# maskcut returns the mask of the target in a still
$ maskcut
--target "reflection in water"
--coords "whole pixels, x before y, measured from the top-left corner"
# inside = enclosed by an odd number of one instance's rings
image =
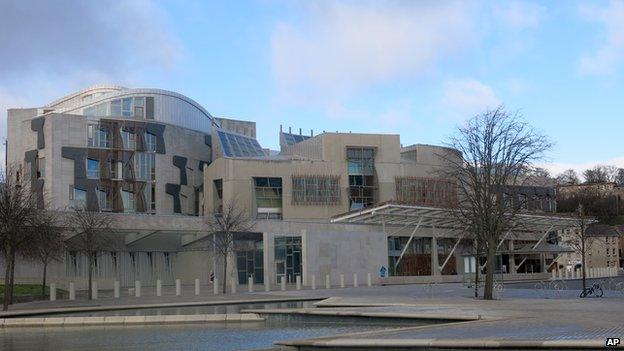
[[[334,335],[346,333],[389,328],[377,325],[346,325],[335,323],[316,323],[308,325],[297,322],[255,322],[253,323],[168,325],[92,327],[25,328],[8,328],[0,329],[0,350],[99,350],[104,349],[127,350],[246,350],[271,347],[275,340],[295,339]]]

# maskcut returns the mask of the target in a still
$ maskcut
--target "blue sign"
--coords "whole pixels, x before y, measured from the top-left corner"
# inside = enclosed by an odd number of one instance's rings
[[[380,277],[385,277],[387,273],[387,268],[385,266],[381,266],[380,271],[379,269]]]

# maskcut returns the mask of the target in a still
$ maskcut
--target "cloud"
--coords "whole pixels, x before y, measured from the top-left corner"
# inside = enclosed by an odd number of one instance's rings
[[[516,29],[530,29],[537,28],[540,23],[546,16],[546,7],[539,4],[525,1],[504,1],[496,4],[493,8],[493,15],[507,26]]]
[[[494,92],[492,88],[474,79],[460,79],[458,80],[451,80],[446,82],[443,87],[442,97],[440,103],[442,110],[446,112],[444,114],[453,118],[462,120],[473,116],[489,108],[493,108],[501,104],[501,102]]]
[[[596,22],[604,27],[604,35],[599,36],[604,39],[599,45],[598,49],[593,53],[582,56],[579,62],[579,71],[584,74],[589,74],[600,75],[613,73],[619,69],[624,59],[624,2],[620,1],[611,1],[607,7],[600,7],[593,5],[583,5],[579,7],[579,11],[582,17],[589,21]]]
[[[540,166],[549,170],[552,173],[550,174],[555,176],[559,174],[568,169],[572,169],[576,171],[579,175],[582,175],[583,171],[594,167],[598,165],[613,165],[617,167],[624,168],[624,156],[597,162],[568,163],[549,163],[540,165]]]
[[[461,1],[439,2],[361,1],[321,1],[310,3],[304,10],[304,19],[296,22],[282,22],[276,25],[271,37],[272,69],[278,90],[282,96],[300,102],[325,102],[350,96],[389,81],[409,79],[430,72],[440,58],[450,56],[469,44],[474,35],[472,9],[470,4]]]

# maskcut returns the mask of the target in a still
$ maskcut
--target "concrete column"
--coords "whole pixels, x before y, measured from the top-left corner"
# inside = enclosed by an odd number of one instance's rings
[[[341,288],[345,288],[345,283],[344,274],[340,274],[340,286]]]
[[[156,295],[157,297],[161,297],[162,295],[162,282],[159,278],[156,282]]]
[[[569,279],[569,271],[566,267],[565,270],[565,279]]]
[[[180,279],[176,279],[175,282],[175,292],[176,296],[180,296],[181,294],[181,283]]]
[[[370,287],[372,286],[372,278],[371,273],[367,273],[367,286]]]
[[[558,270],[558,279],[561,280],[562,278],[562,274],[561,270]]]
[[[97,283],[98,282],[94,281],[92,283],[92,288],[91,295],[93,300],[97,300],[98,296],[98,290]]]
[[[284,276],[280,277],[280,285],[281,291],[285,291],[286,289],[286,278],[287,277]]]
[[[353,276],[353,285],[354,287],[358,287],[358,278],[357,273],[354,273]]]
[[[231,292],[232,294],[236,294],[237,287],[237,283],[235,279],[231,279]]]
[[[330,289],[331,287],[330,276],[328,273],[325,277],[325,285],[326,289]]]
[[[218,295],[219,293],[219,285],[218,280],[219,279],[215,278],[213,280],[213,293],[214,295]]]
[[[301,290],[301,276],[297,275],[296,278],[296,290]]]
[[[135,297],[140,297],[141,295],[141,282],[139,280],[135,280]]]
[[[316,290],[316,282],[315,275],[312,275],[311,278],[311,288],[312,290]]]
[[[195,295],[200,295],[200,279],[197,279],[196,277],[195,282]]]
[[[540,254],[540,264],[542,268],[542,272],[545,273],[547,272],[547,269],[545,261],[545,254],[541,253],[543,254]]]
[[[69,300],[75,300],[75,286],[73,282],[70,282],[69,285]]]
[[[515,263],[515,255],[513,254],[509,254],[509,273],[513,274],[517,274],[517,269]],[[514,240],[509,240],[509,250],[513,252],[514,248]]]
[[[265,279],[264,283],[265,291],[268,292],[270,291],[270,283],[268,279]]]
[[[554,268],[551,272],[552,276],[552,279],[555,280],[556,278],[556,272]]]
[[[56,284],[54,283],[50,283],[49,290],[49,295],[50,301],[56,301]]]
[[[248,292],[253,292],[253,277],[248,277],[248,284],[247,282],[248,288]]]
[[[437,243],[437,238],[434,236],[432,236],[431,245],[431,275],[435,276],[440,275],[439,264],[438,254]]]

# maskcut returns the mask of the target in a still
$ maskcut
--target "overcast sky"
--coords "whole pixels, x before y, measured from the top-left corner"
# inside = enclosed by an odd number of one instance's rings
[[[270,1],[172,2],[145,0],[51,1],[0,0],[0,136],[6,136],[6,108],[40,106],[68,93],[100,82],[135,87],[152,87],[176,91],[195,99],[214,115],[256,121],[261,145],[277,149],[279,125],[317,132],[324,130],[401,134],[402,144],[440,144],[465,120],[482,110],[502,103],[512,111],[520,111],[528,121],[556,142],[547,167],[555,173],[569,167],[581,169],[597,164],[614,164],[624,167],[624,118],[624,1],[552,1],[548,2],[512,1]]]

